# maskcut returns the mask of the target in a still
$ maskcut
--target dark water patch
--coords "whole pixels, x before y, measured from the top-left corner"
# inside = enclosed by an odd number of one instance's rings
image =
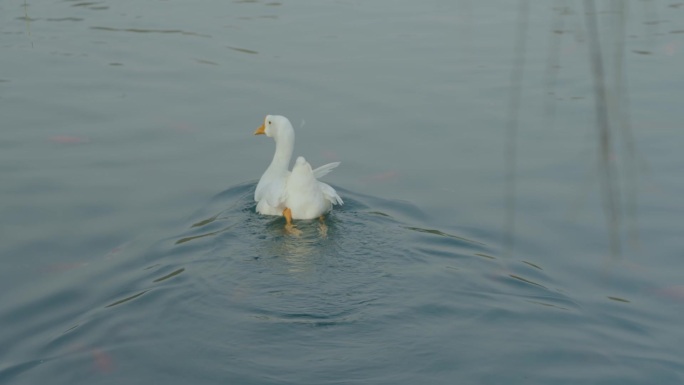
[[[155,283],[163,281],[169,279],[182,273],[185,271],[185,268],[180,268],[182,269],[178,269],[162,277],[158,278],[153,281]]]
[[[190,36],[205,37],[209,38],[212,36],[191,32],[175,29],[153,29],[131,28],[117,28],[97,26],[93,26],[89,28],[95,30],[118,32],[128,32],[146,34],[177,34]]]
[[[607,298],[613,301],[625,303],[629,303],[632,302],[628,300],[623,298],[612,296],[608,296]]]
[[[653,21],[647,21],[642,23],[645,25],[656,25],[660,24],[667,23],[670,21],[668,20],[651,20]]]
[[[538,305],[546,307],[553,308],[566,311],[570,310],[570,308],[562,306],[560,306],[556,304],[541,300],[535,300],[527,299],[526,301],[532,304]]]
[[[509,274],[509,278],[510,277],[516,280],[529,284],[538,286],[544,289],[548,289],[547,288],[540,284],[532,281],[532,280],[524,278],[520,276],[513,274]]]
[[[143,291],[139,293],[137,293],[122,299],[114,302],[105,306],[107,308],[116,306],[127,302],[135,299],[145,294],[148,291]]]
[[[248,49],[235,47],[227,46],[227,48],[238,52],[250,54],[254,54],[255,55],[259,53],[258,51]]]
[[[544,270],[541,267],[536,264],[535,264],[531,262],[525,261],[521,261],[524,263],[537,269],[542,270]]]
[[[203,59],[195,59],[196,62],[202,64],[217,66],[220,65],[217,63],[209,60]]]
[[[484,244],[476,241],[461,237],[445,233],[439,230],[431,229],[425,229],[417,227],[406,226],[405,228],[408,230],[436,235],[456,239],[467,242],[470,242],[475,244],[484,245]]]
[[[233,228],[234,225],[231,225],[216,231],[185,237],[178,239],[175,243],[178,245],[187,242],[200,239],[202,238],[214,236],[221,233],[225,231],[228,231]]]
[[[73,6],[71,7],[89,7],[94,5],[101,4],[100,2],[79,2],[71,5]]]
[[[73,17],[63,17],[61,18],[48,18],[44,19],[47,21],[58,22],[66,21],[77,22],[85,20],[83,18]]]

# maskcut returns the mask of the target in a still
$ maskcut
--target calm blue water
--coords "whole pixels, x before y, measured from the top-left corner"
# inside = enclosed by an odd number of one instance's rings
[[[684,281],[682,257],[684,167],[681,101],[684,97],[684,5],[675,1],[555,1],[546,3],[495,1],[276,1],[124,2],[34,1],[0,2],[0,384],[234,383],[239,384],[679,384],[684,382]],[[317,221],[299,223],[301,238],[283,233],[284,220],[254,214],[253,189],[273,153],[273,140],[251,135],[267,113],[288,115],[298,133],[295,155],[303,155],[315,166],[336,160],[343,163],[324,179],[336,188],[346,203],[327,218],[328,236],[321,238]]]

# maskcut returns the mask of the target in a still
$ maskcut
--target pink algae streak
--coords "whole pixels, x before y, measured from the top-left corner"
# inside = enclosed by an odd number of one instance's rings
[[[91,352],[96,370],[101,373],[108,373],[114,370],[114,361],[111,355],[101,349],[93,348]]]
[[[50,138],[50,142],[61,144],[78,144],[90,142],[88,138],[73,136],[54,136]]]

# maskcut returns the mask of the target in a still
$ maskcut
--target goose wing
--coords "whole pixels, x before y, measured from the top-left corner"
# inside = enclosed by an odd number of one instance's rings
[[[318,183],[319,187],[325,198],[334,204],[341,205],[343,204],[343,201],[334,188],[327,184],[319,181]]]
[[[332,162],[334,163],[329,163],[319,167],[313,170],[314,178],[319,179],[331,172],[333,169],[340,165],[340,162]]]

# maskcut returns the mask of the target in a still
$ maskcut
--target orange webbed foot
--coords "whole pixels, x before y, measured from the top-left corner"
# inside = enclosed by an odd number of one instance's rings
[[[292,216],[290,208],[287,208],[283,210],[283,216],[285,217],[286,221],[285,229],[286,233],[291,234],[297,236],[301,235],[302,232],[298,229],[293,226],[292,221]]]

